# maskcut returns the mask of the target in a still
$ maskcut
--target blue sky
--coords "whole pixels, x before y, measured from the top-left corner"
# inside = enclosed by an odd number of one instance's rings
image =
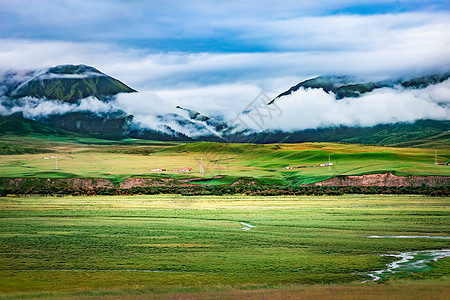
[[[123,48],[142,49],[149,52],[169,52],[173,51],[226,53],[235,52],[326,51],[334,48],[331,44],[329,48],[324,45],[307,46],[307,39],[302,43],[277,43],[280,39],[284,40],[295,39],[304,28],[295,26],[281,32],[272,30],[279,23],[311,18],[324,18],[332,16],[367,16],[393,14],[426,13],[430,15],[444,13],[448,14],[450,7],[450,1],[395,1],[391,0],[379,1],[268,1],[264,0],[236,1],[180,1],[169,0],[165,1],[76,1],[55,0],[25,1],[3,0],[0,9],[0,37],[5,39],[46,40],[56,41],[110,43]],[[412,18],[410,25],[398,24],[398,26],[415,26]]]
[[[11,69],[20,70],[44,68],[60,64],[87,64],[117,78],[141,92],[138,98],[125,101],[132,108],[143,110],[141,103],[163,102],[169,107],[182,105],[205,112],[230,110],[230,115],[244,107],[262,90],[272,97],[305,79],[320,75],[343,74],[378,80],[400,76],[411,77],[433,72],[450,70],[450,1],[409,1],[377,0],[295,1],[243,0],[219,1],[195,0],[191,1],[161,0],[138,1],[100,0],[83,1],[75,0],[0,0],[0,73]]]

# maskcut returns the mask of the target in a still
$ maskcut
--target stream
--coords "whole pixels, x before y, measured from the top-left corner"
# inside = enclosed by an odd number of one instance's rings
[[[400,259],[387,265],[385,269],[373,271],[366,274],[372,278],[372,280],[364,281],[363,283],[370,281],[377,281],[385,278],[395,273],[401,272],[406,273],[410,273],[424,271],[429,268],[428,263],[447,257],[450,257],[450,249],[444,249],[440,250],[432,250],[418,251],[408,252],[392,255],[382,255],[385,256],[392,256]]]
[[[251,230],[249,229],[253,228],[257,227],[248,223],[242,222],[238,222],[241,224],[245,226],[245,227],[242,228],[242,230]]]

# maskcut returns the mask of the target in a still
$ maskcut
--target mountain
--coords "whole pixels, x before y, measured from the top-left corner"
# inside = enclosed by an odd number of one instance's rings
[[[177,105],[178,113],[172,113],[161,115],[156,115],[155,117],[158,121],[157,130],[153,129],[147,129],[142,126],[138,126],[129,133],[133,136],[137,138],[154,139],[156,138],[165,140],[188,141],[192,141],[196,140],[201,141],[226,142],[221,136],[228,134],[226,133],[232,128],[225,122],[202,114],[196,111],[178,106]],[[171,135],[172,140],[165,136],[161,137],[163,133]]]
[[[59,100],[55,105],[61,105],[61,102],[71,104],[78,104],[82,98],[93,97],[102,101],[110,101],[116,94],[137,92],[118,80],[101,72],[94,67],[83,65],[61,65],[46,69],[24,72],[9,71],[0,78],[0,96],[2,96],[2,105],[6,107],[13,107],[17,105],[23,105],[21,99],[34,99],[41,102],[46,101]],[[71,111],[64,113],[50,112],[46,114],[33,117],[35,121],[48,125],[48,128],[57,129],[94,136],[109,137],[120,137],[129,130],[129,123],[134,117],[118,109],[106,113],[90,112],[88,107],[85,111]]]
[[[334,92],[336,99],[341,99],[347,97],[358,97],[363,94],[373,91],[375,89],[388,86],[388,84],[384,82],[375,83],[373,82],[364,82],[360,83],[354,78],[347,76],[318,76],[318,77],[306,80],[299,83],[293,86],[284,92],[281,93],[271,101],[268,103],[269,105],[273,103],[284,96],[289,95],[297,91],[301,88],[308,89],[308,88],[315,89],[323,89],[326,93]]]
[[[40,121],[52,127],[83,134],[105,138],[119,138],[124,136],[129,130],[129,123],[134,117],[122,111],[117,111],[102,115],[90,112],[71,112],[60,115],[50,115]]]
[[[20,136],[43,135],[47,135],[70,136],[74,133],[65,130],[46,125],[36,121],[25,118],[21,112],[17,112],[8,116],[0,116],[0,135],[15,135]]]
[[[419,120],[412,123],[404,123],[384,124],[368,127],[356,127],[342,126],[312,129],[290,132],[277,131],[263,132],[249,136],[249,140],[254,143],[278,143],[321,142],[339,142],[368,144],[385,145],[408,146],[445,145],[450,146],[450,121],[424,120]]]
[[[218,117],[212,118],[193,110],[177,106],[177,108],[188,114],[183,116],[189,121],[202,129],[204,138],[205,137],[212,134],[216,136],[222,140],[222,137],[230,135],[233,131],[234,127]]]
[[[172,129],[170,126],[163,126],[162,130],[158,130],[146,128],[140,128],[136,127],[131,129],[126,135],[133,138],[140,139],[148,140],[167,141],[195,141],[192,138],[182,133]]]
[[[401,83],[402,86],[406,88],[424,88],[430,85],[438,84],[443,82],[449,79],[450,77],[450,73],[445,73],[443,74],[435,74],[418,77],[412,79],[406,80]]]
[[[450,78],[450,73],[444,73],[424,76],[406,80],[390,80],[375,82],[365,82],[353,77],[345,76],[320,76],[303,81],[291,87],[287,90],[281,93],[268,103],[269,105],[283,97],[298,91],[300,88],[307,89],[323,89],[325,92],[334,94],[337,100],[350,97],[355,98],[359,97],[364,94],[372,92],[376,89],[388,87],[395,87],[396,85],[400,85],[405,88],[410,89],[424,88],[430,85],[441,83]]]
[[[272,143],[327,142],[342,142],[387,145],[411,146],[420,145],[450,144],[449,136],[450,122],[437,120],[418,120],[413,122],[401,122],[390,124],[381,124],[374,126],[363,127],[351,126],[337,126],[291,131],[271,130],[255,131],[238,129],[228,124],[221,126],[226,129],[218,133],[211,130],[223,140],[229,142]],[[421,89],[444,82],[450,78],[450,73],[430,75],[408,79],[387,80],[378,82],[362,81],[356,78],[347,76],[321,76],[303,81],[293,86],[267,103],[271,105],[277,101],[283,101],[283,97],[305,89],[321,89],[333,95],[337,101],[344,98],[356,98],[381,88],[392,88],[401,87],[405,89]],[[215,123],[212,119],[204,115],[199,115],[195,112],[189,111],[191,117],[205,123]],[[251,110],[243,112],[239,115],[243,117],[253,112]],[[259,111],[256,116],[266,113]]]
[[[410,123],[382,124],[370,127],[358,127],[340,126],[292,131],[268,130],[258,131],[247,128],[246,123],[236,124],[236,120],[226,120],[220,116],[211,116],[185,107],[177,106],[177,110],[171,113],[150,115],[151,126],[141,123],[128,113],[115,107],[113,99],[119,93],[137,92],[120,81],[109,76],[92,67],[83,65],[62,65],[43,70],[24,72],[9,72],[0,77],[0,113],[21,111],[25,112],[0,118],[0,134],[31,135],[35,134],[52,135],[63,135],[80,134],[103,138],[119,138],[130,137],[144,139],[171,141],[207,141],[237,143],[285,143],[308,142],[344,142],[407,146],[416,145],[449,144],[450,121],[420,120]],[[432,85],[442,83],[450,78],[450,72],[413,78],[373,82],[360,80],[350,76],[321,76],[303,81],[283,92],[266,104],[270,105],[293,93],[301,93],[303,89],[320,89],[334,96],[337,101],[344,98],[357,98],[381,88],[391,87],[407,89],[422,89]],[[87,97],[95,98],[107,103],[100,103],[107,106],[102,110],[91,108],[91,99],[82,100]],[[245,119],[251,117],[252,110],[241,112],[237,117]],[[42,103],[41,114],[34,114],[36,107]],[[24,118],[24,114],[34,119],[30,120]],[[48,109],[57,105],[58,109]]]
[[[130,93],[136,91],[115,78],[109,76],[92,67],[84,65],[61,65],[47,69],[23,73],[13,72],[6,73],[3,77],[3,90],[5,90],[5,95],[15,99],[23,97],[45,98],[51,100],[58,100],[69,103],[76,103],[81,99],[88,97],[95,97],[101,100],[107,100],[119,93]]]
[[[192,140],[201,141],[212,141],[234,143],[254,143],[258,144],[275,143],[323,142],[338,142],[385,145],[412,146],[417,146],[421,145],[425,146],[446,144],[450,146],[450,121],[426,120],[419,120],[409,123],[380,124],[375,126],[365,127],[359,127],[341,126],[301,130],[289,132],[276,130],[257,132],[249,130],[241,130],[231,125],[224,122],[218,122],[207,116],[195,111],[179,107],[181,109],[189,113],[189,120],[195,120],[199,130],[209,129],[211,135],[205,135],[197,136]],[[186,118],[183,122],[189,122]]]

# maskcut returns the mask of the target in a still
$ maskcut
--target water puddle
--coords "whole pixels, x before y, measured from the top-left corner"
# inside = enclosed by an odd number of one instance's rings
[[[370,281],[377,281],[381,279],[384,279],[391,275],[395,273],[410,273],[423,271],[429,268],[428,264],[433,261],[437,261],[438,260],[446,257],[450,257],[450,249],[445,249],[441,250],[432,250],[420,251],[408,252],[392,255],[382,255],[385,256],[391,256],[401,258],[387,265],[386,269],[374,271],[366,274],[372,278],[372,280],[364,281],[363,283]]]
[[[405,239],[412,238],[419,238],[436,239],[450,239],[450,237],[448,236],[405,236],[401,235],[397,236],[393,236],[385,235],[381,236],[375,235],[370,235],[372,236],[367,236],[367,238],[407,238]]]
[[[242,222],[238,222],[241,224],[245,226],[245,227],[242,228],[242,230],[251,230],[249,229],[253,228],[257,227],[248,223]]]

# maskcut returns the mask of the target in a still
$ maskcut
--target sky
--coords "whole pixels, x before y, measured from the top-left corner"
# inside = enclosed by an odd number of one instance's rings
[[[412,77],[435,72],[450,71],[450,1],[400,1],[386,0],[286,1],[251,0],[211,1],[151,0],[147,1],[95,0],[88,1],[68,0],[0,0],[0,72],[44,68],[61,64],[83,64],[90,65],[138,90],[140,94],[120,97],[118,105],[136,115],[144,116],[152,113],[173,111],[177,104],[207,114],[222,114],[230,118],[251,103],[261,91],[273,98],[300,81],[320,75],[344,74],[372,80],[400,77]],[[368,124],[392,121],[398,119],[413,121],[424,116],[415,114],[408,118],[386,118],[382,115],[390,112],[376,108],[377,115],[358,120],[354,118],[347,124]],[[340,121],[328,122],[323,115],[312,115],[320,120],[303,124],[297,120],[296,128],[345,123]],[[429,116],[442,119],[449,119],[448,107],[441,113],[430,107]],[[299,110],[299,102],[293,106],[285,107],[284,111]],[[448,102],[446,92],[444,98],[434,102]],[[346,109],[341,103],[338,109]],[[417,104],[419,113],[423,108]],[[309,103],[316,101],[314,96]]]

